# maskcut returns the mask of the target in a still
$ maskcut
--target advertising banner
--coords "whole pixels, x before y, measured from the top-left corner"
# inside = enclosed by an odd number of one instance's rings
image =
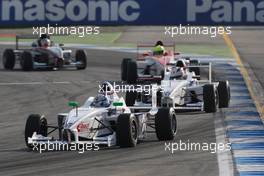
[[[264,25],[264,0],[231,0],[233,1],[225,0],[55,0],[0,0],[0,27],[39,26],[49,24],[53,25],[57,24],[64,25],[180,25],[238,25]]]

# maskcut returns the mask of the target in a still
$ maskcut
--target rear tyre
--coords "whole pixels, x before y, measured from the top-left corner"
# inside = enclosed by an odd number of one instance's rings
[[[157,90],[157,106],[160,107],[161,107],[162,95],[162,93],[160,89],[158,92]]]
[[[138,75],[137,74],[137,63],[133,61],[131,61],[127,63],[127,83],[132,84],[136,83]]]
[[[194,72],[196,76],[200,76],[200,67],[192,67],[188,70],[190,70],[190,72]],[[190,66],[198,66],[200,64],[198,60],[190,60]]]
[[[22,70],[26,71],[30,71],[33,70],[33,59],[32,54],[28,51],[24,51],[22,54],[20,62],[22,69]]]
[[[169,108],[162,108],[158,110],[158,112],[155,117],[155,126],[157,138],[161,141],[168,140],[173,140],[177,132],[177,121],[175,111]]]
[[[229,107],[230,97],[230,91],[229,82],[227,81],[220,81],[217,88],[218,89],[219,99],[219,108],[225,108]]]
[[[46,137],[47,135],[47,122],[46,118],[42,117],[38,114],[31,114],[28,118],[26,122],[25,131],[25,141],[28,148],[32,148],[33,146],[33,145],[28,143],[28,138],[32,136],[35,131],[37,134],[41,134],[41,135]]]
[[[75,55],[76,59],[76,62],[81,62],[81,65],[77,66],[77,69],[80,70],[86,69],[87,65],[87,55],[84,50],[77,50],[76,53],[76,57]]]
[[[71,142],[75,141],[75,139],[74,134],[69,131],[67,132],[64,130],[63,129],[62,136],[63,141],[67,141],[67,142],[71,141]],[[69,140],[68,136],[68,133],[71,133],[69,134],[70,138]]]
[[[131,92],[126,92],[125,101],[127,106],[133,106],[134,105],[137,98],[137,92],[129,91]]]
[[[203,95],[204,107],[204,111],[207,113],[212,113],[217,111],[218,97],[217,90],[216,90],[214,85],[212,84],[208,84],[203,86]]]
[[[127,81],[127,66],[128,62],[132,61],[132,59],[126,58],[124,59],[123,60],[121,66],[121,80],[123,81]]]
[[[15,64],[15,54],[13,50],[11,49],[7,49],[4,51],[3,58],[3,64],[4,68],[8,70],[12,70],[14,68]]]
[[[136,119],[129,114],[122,114],[118,116],[117,125],[116,133],[117,137],[117,146],[118,144],[121,148],[128,147],[135,147],[137,143],[138,139],[138,125]]]

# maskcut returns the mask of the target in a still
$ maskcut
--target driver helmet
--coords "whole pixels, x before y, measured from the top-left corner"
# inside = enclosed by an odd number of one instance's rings
[[[40,44],[42,45],[40,46],[46,48],[49,47],[51,45],[51,41],[47,38],[43,38],[45,39],[41,39]]]
[[[156,46],[161,45],[159,46],[164,46],[163,42],[161,41],[157,41],[155,45]]]
[[[153,51],[153,55],[163,55],[165,52],[165,48],[163,46],[159,45],[155,47]]]
[[[108,98],[104,95],[100,94],[98,94],[94,99],[93,104],[92,102],[92,106],[97,107],[109,107],[110,106],[110,102]]]
[[[185,68],[186,68],[186,64],[184,60],[180,59],[181,60],[177,60],[176,67]]]
[[[50,36],[47,34],[41,34],[40,39],[46,39],[44,38],[50,39]]]
[[[171,72],[170,79],[179,79],[183,78],[184,74],[184,72],[182,68],[180,67],[172,67]]]

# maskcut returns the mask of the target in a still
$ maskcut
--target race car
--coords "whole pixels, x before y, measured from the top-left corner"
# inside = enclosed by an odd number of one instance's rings
[[[50,36],[43,34],[39,39],[33,42],[31,48],[19,48],[19,39],[36,39],[36,36],[28,35],[20,35],[16,36],[16,49],[6,49],[3,54],[3,67],[8,70],[13,70],[17,62],[19,62],[21,67],[23,71],[29,71],[37,69],[59,69],[69,67],[77,68],[79,70],[85,69],[87,65],[87,56],[84,50],[77,50],[74,57],[72,57],[72,50],[67,50],[63,48],[63,44],[55,45],[53,41],[50,41]]]
[[[157,91],[155,95],[151,94],[142,93],[134,92],[130,92],[126,94],[126,102],[129,106],[133,106],[139,104],[144,107],[146,103],[150,105],[153,100],[152,96],[158,97],[156,99],[158,107],[172,107],[176,112],[181,110],[186,111],[191,111],[195,110],[204,111],[207,113],[211,113],[216,112],[218,108],[228,108],[230,101],[230,91],[229,82],[227,81],[212,82],[212,73],[211,63],[207,64],[199,67],[209,67],[209,71],[208,80],[199,80],[194,77],[194,72],[186,72],[186,77],[182,79],[175,77],[172,72],[168,70],[166,71]]]
[[[164,45],[161,41],[158,41],[155,47],[154,51],[144,53],[140,54],[139,48],[154,47],[153,45],[143,44],[137,46],[137,50],[138,52],[136,62],[132,59],[128,58],[123,59],[121,66],[121,77],[122,81],[126,81],[127,83],[132,84],[138,82],[143,82],[147,81],[152,82],[160,82],[164,76],[165,70],[171,70],[171,68],[175,68],[175,66],[179,68],[183,75],[185,71],[194,72],[198,80],[200,76],[200,64],[198,60],[193,60],[189,58],[179,56],[179,53],[175,53],[175,44],[168,44]],[[165,51],[164,46],[173,48],[174,49]]]
[[[69,105],[74,108],[68,113],[64,113],[58,114],[58,125],[54,126],[48,125],[47,120],[43,115],[33,114],[28,117],[25,128],[25,141],[27,146],[32,149],[34,145],[56,144],[71,144],[82,143],[106,146],[135,147],[137,143],[145,138],[147,133],[154,129],[159,140],[173,140],[177,130],[177,122],[176,115],[173,108],[157,108],[154,100],[151,106],[147,106],[127,107],[123,98],[118,96],[110,82],[103,82],[100,91],[96,97],[91,97],[81,106],[76,102],[69,102]],[[49,134],[58,129],[59,137],[57,140]]]

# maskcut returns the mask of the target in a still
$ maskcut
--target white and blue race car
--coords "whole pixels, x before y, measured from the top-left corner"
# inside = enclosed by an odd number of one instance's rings
[[[26,145],[31,149],[34,145],[59,144],[76,144],[81,143],[107,146],[134,147],[139,141],[144,139],[149,131],[156,131],[157,138],[160,140],[173,140],[177,131],[177,122],[176,115],[173,108],[158,108],[153,100],[152,106],[138,107],[128,107],[123,98],[118,96],[113,87],[109,82],[104,82],[101,87],[103,87],[102,91],[95,97],[91,97],[81,106],[76,102],[71,102],[68,104],[74,108],[68,113],[64,113],[58,114],[58,125],[54,126],[49,125],[46,118],[43,115],[33,114],[28,117],[25,128],[25,137]],[[50,134],[57,129],[59,133],[59,138],[56,139]]]

